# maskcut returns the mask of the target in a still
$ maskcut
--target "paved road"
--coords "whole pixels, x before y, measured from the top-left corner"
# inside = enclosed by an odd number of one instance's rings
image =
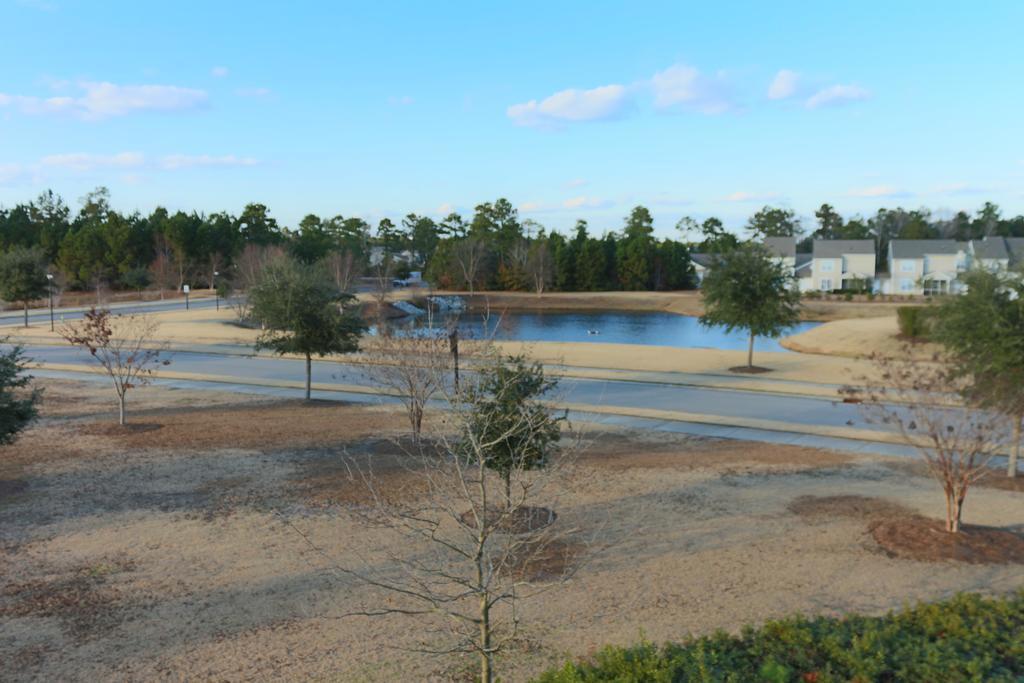
[[[115,313],[147,313],[185,309],[184,299],[174,300],[124,304],[114,304],[109,307]],[[77,307],[73,308],[55,309],[54,316],[57,325],[63,320],[73,320],[82,318],[87,308]],[[0,327],[7,326],[20,326],[24,324],[23,312],[11,310],[0,313]],[[48,309],[29,309],[29,325],[48,325],[50,320],[50,314]],[[189,310],[196,310],[214,308],[217,302],[212,298],[203,298],[190,300]],[[225,302],[221,300],[219,305],[224,306]]]
[[[844,427],[852,420],[859,429],[879,428],[865,424],[856,406],[814,398],[644,382],[563,378],[559,385],[559,399],[567,403],[642,409],[668,410],[734,417],[784,421],[792,424]],[[172,371],[234,377],[246,381],[304,381],[304,363],[300,360],[263,357],[230,356],[211,353],[175,352],[170,354]],[[313,362],[313,383],[375,386],[373,381],[360,367],[331,362]],[[58,346],[30,346],[28,352],[33,359],[42,362],[66,364],[88,364],[92,362],[86,353],[75,348]]]

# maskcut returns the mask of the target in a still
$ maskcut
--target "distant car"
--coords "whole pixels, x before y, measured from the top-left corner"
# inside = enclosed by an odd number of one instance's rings
[[[392,286],[397,288],[404,287],[408,287],[408,282],[404,280],[398,279],[394,279],[392,282]]]

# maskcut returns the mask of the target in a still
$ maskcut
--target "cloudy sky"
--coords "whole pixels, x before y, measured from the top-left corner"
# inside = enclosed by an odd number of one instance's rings
[[[649,205],[664,235],[681,215],[724,217],[732,227],[765,203],[787,206],[808,217],[825,200],[847,214],[896,205],[970,211],[989,198],[1013,213],[1024,212],[1024,93],[1023,2],[902,2],[814,3],[563,2],[247,3],[0,0],[0,204],[9,205],[52,187],[73,203],[94,185],[107,185],[118,208],[148,211],[155,206],[237,211],[248,201],[262,201],[289,226],[308,213],[368,217],[470,210],[478,202],[506,196],[527,216],[557,229],[583,216],[598,230],[617,228],[632,205]]]

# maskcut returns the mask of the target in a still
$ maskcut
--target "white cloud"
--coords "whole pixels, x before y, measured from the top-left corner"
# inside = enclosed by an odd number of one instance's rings
[[[806,106],[811,109],[825,106],[834,106],[867,99],[871,96],[869,91],[859,86],[837,84],[820,90],[806,100]]]
[[[446,216],[450,214],[455,211],[454,206],[449,203],[443,203],[437,208],[436,213],[441,215]]]
[[[235,90],[235,94],[242,97],[260,98],[267,97],[271,94],[271,90],[269,88],[261,87],[255,87],[253,88],[240,88]]]
[[[770,201],[778,199],[780,195],[773,193],[765,193],[761,194],[738,191],[721,198],[725,201],[732,202],[759,202]]]
[[[849,196],[867,198],[894,197],[908,197],[913,193],[888,185],[877,185],[863,188],[854,189],[849,192]]]
[[[732,109],[733,103],[724,80],[721,76],[710,77],[702,74],[696,67],[678,64],[655,74],[649,82],[654,93],[654,104],[658,109],[683,108],[691,109],[707,114],[717,114]]]
[[[54,114],[66,113],[85,119],[94,120],[143,111],[170,111],[190,109],[203,105],[207,100],[206,91],[167,85],[118,85],[107,82],[91,82],[83,81],[76,84],[79,94],[75,96],[40,97],[0,93],[0,107],[13,107],[27,115]]]
[[[40,159],[39,163],[42,167],[63,169],[78,172],[84,172],[96,169],[113,167],[120,168],[130,168],[141,167],[145,162],[144,156],[137,152],[123,152],[118,154],[108,155],[100,155],[81,153],[58,154],[45,156]]]
[[[778,71],[768,88],[767,95],[769,99],[775,100],[786,99],[791,97],[796,94],[799,81],[799,74],[791,70],[783,69]]]
[[[589,208],[605,208],[613,205],[613,202],[610,200],[587,196],[579,196],[565,200],[561,206],[566,209]]]
[[[519,211],[526,213],[532,213],[550,210],[550,207],[539,202],[525,202],[518,206]]]
[[[569,89],[558,92],[540,101],[534,100],[508,107],[507,114],[516,125],[544,128],[556,128],[566,123],[596,121],[612,119],[621,116],[630,104],[627,88],[623,85],[611,84],[587,90]]]
[[[222,66],[216,66],[211,69],[210,73],[212,77],[219,78],[223,78],[229,76],[229,71],[228,67]]]
[[[584,186],[588,184],[588,180],[580,178],[576,178],[568,181],[565,185],[568,188],[575,188]]]
[[[413,104],[415,100],[411,96],[407,96],[407,95],[398,97],[394,96],[388,98],[388,104],[395,106],[408,106]]]
[[[160,161],[160,167],[167,170],[173,170],[197,167],[241,167],[254,166],[260,163],[256,159],[249,157],[238,157],[234,155],[215,156],[209,155],[192,155],[176,154],[163,157]]]

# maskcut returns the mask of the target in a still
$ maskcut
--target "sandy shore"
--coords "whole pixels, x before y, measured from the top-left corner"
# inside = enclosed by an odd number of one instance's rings
[[[524,353],[545,363],[600,370],[707,374],[737,377],[728,368],[746,364],[746,353],[742,351],[630,345],[626,344],[502,341],[497,345],[508,353]],[[742,381],[755,384],[781,380],[833,385],[848,383],[870,374],[872,370],[869,363],[836,357],[833,328],[842,323],[829,323],[816,329],[828,329],[816,346],[803,341],[805,334],[783,342],[786,346],[806,353],[755,352],[755,363],[772,369],[770,374],[757,377],[744,376]],[[229,310],[204,310],[160,312],[152,315],[159,323],[158,338],[174,348],[193,348],[197,345],[230,346],[251,349],[260,331],[235,325],[235,315]],[[11,330],[12,338],[41,343],[63,343],[58,334],[49,332],[48,326],[33,326],[25,330],[19,328]],[[856,329],[862,324],[871,324],[878,319],[844,321]],[[364,348],[373,348],[373,338],[363,339]],[[359,357],[335,357],[345,363]],[[850,342],[851,348],[857,348],[855,340]]]
[[[332,573],[327,559],[311,551],[290,525],[298,526],[331,557],[344,558],[353,548],[379,548],[380,538],[346,511],[352,483],[340,474],[340,450],[381,454],[404,427],[401,417],[379,407],[278,403],[227,394],[152,387],[134,392],[132,418],[144,428],[126,435],[111,432],[113,394],[101,385],[48,382],[44,418],[0,462],[0,680],[368,680],[458,680],[472,664],[456,656],[435,657],[392,648],[414,645],[422,629],[414,619],[341,617],[366,590]],[[522,681],[569,656],[583,656],[606,644],[632,644],[642,637],[658,642],[793,614],[880,613],[909,601],[939,599],[961,590],[1000,594],[1022,587],[1020,566],[903,561],[883,554],[868,532],[868,515],[805,503],[808,496],[862,495],[881,513],[942,516],[942,497],[936,485],[898,460],[843,455],[815,450],[616,431],[591,425],[578,483],[563,496],[560,520],[601,531],[604,544],[570,582],[522,606],[523,638],[499,663],[504,680]],[[977,487],[966,502],[968,522],[1020,528],[1024,523],[1023,493]]]

